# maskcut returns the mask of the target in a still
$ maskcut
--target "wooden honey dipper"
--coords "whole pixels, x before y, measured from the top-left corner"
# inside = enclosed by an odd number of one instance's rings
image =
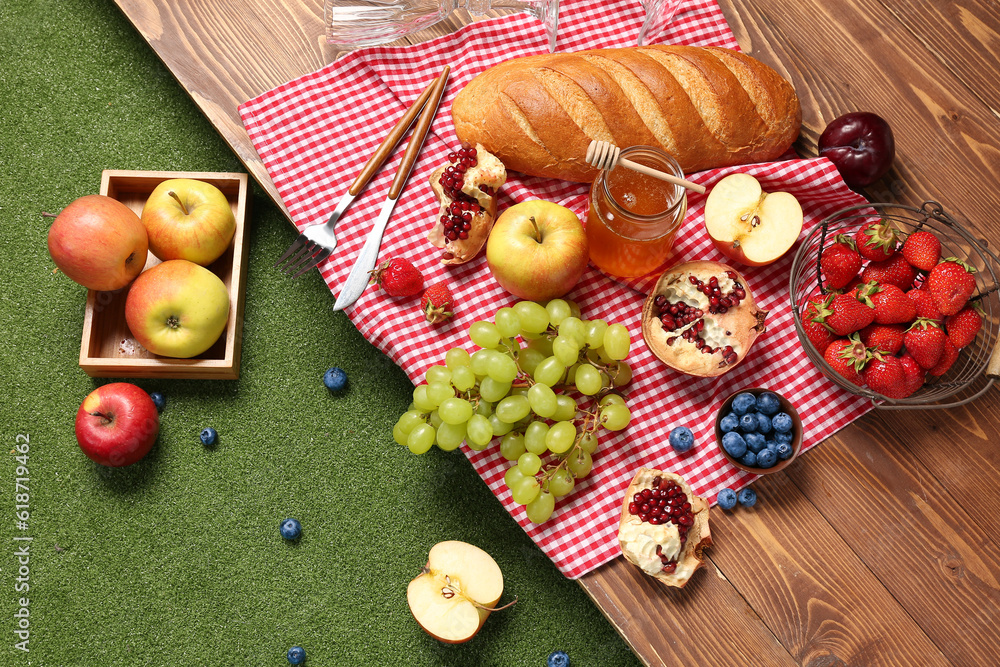
[[[694,191],[702,194],[706,192],[706,187],[647,166],[624,158],[620,158],[621,149],[607,141],[593,140],[589,145],[585,159],[587,163],[597,168],[609,170],[616,166],[621,166]]]

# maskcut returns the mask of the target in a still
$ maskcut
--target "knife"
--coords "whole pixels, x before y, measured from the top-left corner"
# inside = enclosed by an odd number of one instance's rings
[[[447,65],[435,84],[417,122],[386,199],[374,224],[368,235],[359,255],[341,289],[334,306],[334,311],[340,311],[354,304],[364,291],[369,282],[369,274],[375,267],[383,235],[397,200],[412,169],[438,108],[450,70]]]

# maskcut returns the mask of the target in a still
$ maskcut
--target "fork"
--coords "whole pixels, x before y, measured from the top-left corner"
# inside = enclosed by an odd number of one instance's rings
[[[435,79],[400,119],[366,163],[327,221],[310,225],[304,229],[273,266],[280,267],[282,273],[297,278],[327,259],[335,249],[337,244],[334,228],[344,212],[368,183],[393,151],[396,145],[406,133],[429,97],[437,79]]]

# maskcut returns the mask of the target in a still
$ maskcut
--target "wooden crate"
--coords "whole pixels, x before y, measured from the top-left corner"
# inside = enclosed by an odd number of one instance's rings
[[[230,312],[226,330],[209,350],[195,358],[180,359],[159,356],[146,351],[133,337],[125,323],[124,308],[128,287],[108,292],[88,291],[79,364],[90,377],[213,379],[235,379],[239,377],[248,246],[246,242],[249,212],[248,175],[239,173],[135,171],[127,170],[104,170],[100,193],[120,201],[138,214],[154,188],[162,181],[173,178],[189,178],[205,181],[218,187],[229,200],[236,219],[236,229],[233,241],[225,253],[208,268],[222,279],[230,294]],[[161,261],[149,252],[144,270],[157,264]]]

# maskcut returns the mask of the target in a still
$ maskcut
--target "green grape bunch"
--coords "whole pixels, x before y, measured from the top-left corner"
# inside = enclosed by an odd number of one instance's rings
[[[515,503],[525,506],[529,520],[541,524],[551,517],[557,500],[571,493],[576,483],[590,474],[602,430],[619,431],[628,426],[631,416],[622,391],[631,380],[633,371],[625,361],[631,348],[627,327],[600,319],[584,320],[579,306],[570,300],[554,299],[544,304],[526,300],[497,310],[492,321],[472,322],[467,333],[476,350],[471,353],[458,347],[447,350],[443,363],[427,368],[424,382],[414,388],[412,402],[393,427],[393,439],[416,455],[428,452],[434,446],[449,452],[464,443],[480,452],[498,438],[501,456],[512,464],[503,477]]]

